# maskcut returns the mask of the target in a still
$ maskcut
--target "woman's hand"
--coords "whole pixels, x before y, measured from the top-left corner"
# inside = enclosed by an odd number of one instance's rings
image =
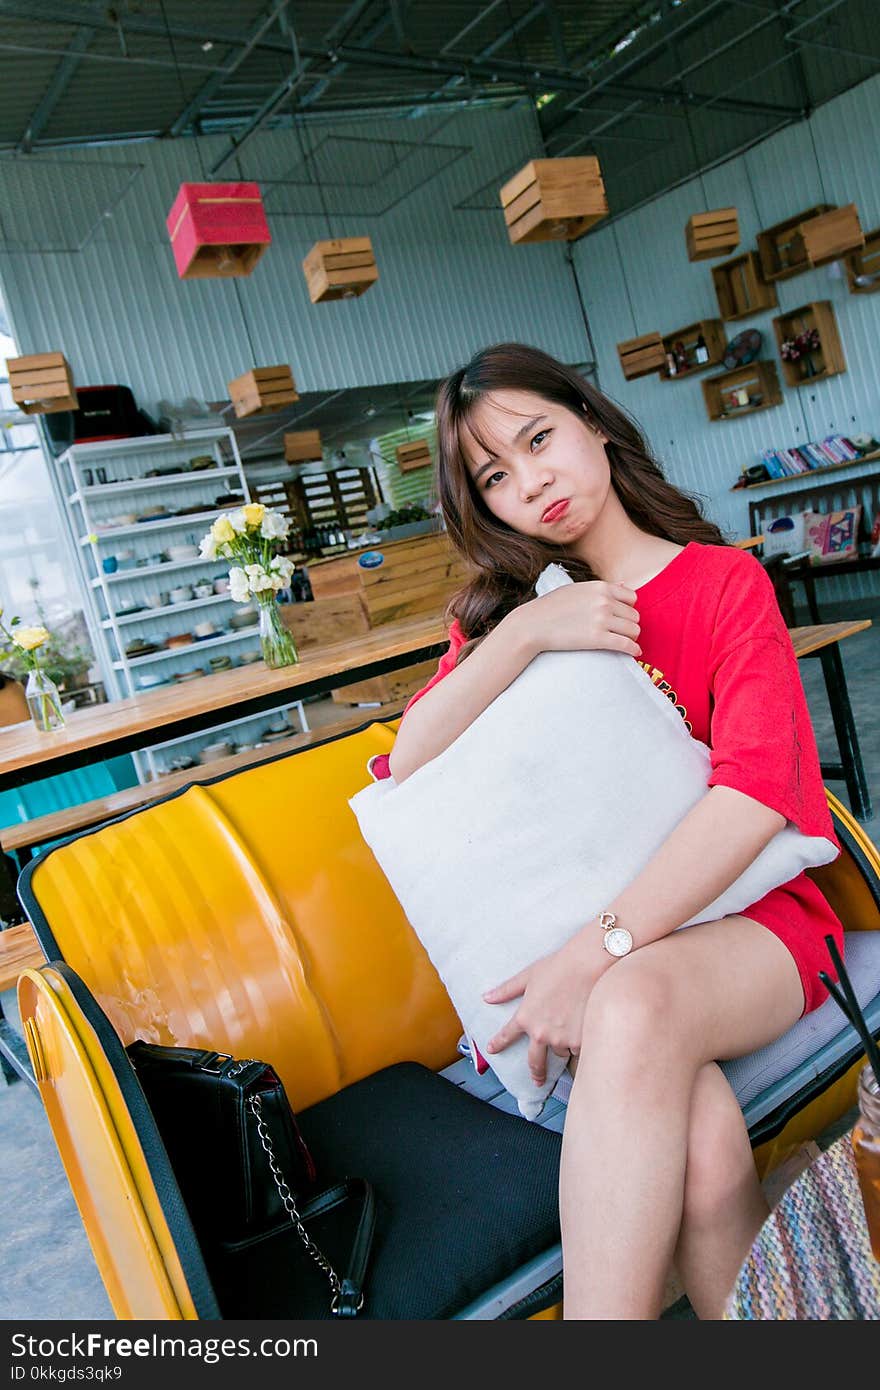
[[[523,605],[514,612],[525,628],[531,647],[537,652],[555,650],[604,650],[621,651],[638,658],[642,655],[638,641],[640,630],[639,615],[635,607],[636,593],[625,585],[598,580],[591,580],[564,585]]]
[[[596,981],[615,961],[601,949],[601,932],[596,928],[596,942],[589,943],[581,932],[557,951],[536,961],[502,984],[484,993],[483,997],[488,1003],[501,1004],[522,995],[521,1003],[512,1016],[489,1041],[487,1048],[489,1054],[500,1052],[522,1035],[529,1036],[528,1063],[531,1075],[536,1085],[542,1085],[546,1079],[548,1048],[561,1057],[578,1056],[582,1036],[584,1011],[591,991]]]

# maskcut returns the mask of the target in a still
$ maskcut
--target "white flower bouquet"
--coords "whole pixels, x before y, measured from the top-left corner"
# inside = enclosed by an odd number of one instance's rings
[[[50,640],[50,634],[45,626],[23,626],[18,616],[11,618],[9,628],[2,621],[2,609],[0,609],[0,649],[18,657],[24,665],[28,673],[25,691],[28,706],[35,726],[45,733],[63,728],[64,722],[60,694],[56,685],[46,674],[41,665],[40,651]]]
[[[267,665],[277,667],[295,663],[298,658],[293,638],[280,619],[276,597],[280,590],[289,587],[295,564],[287,557],[278,553],[289,532],[289,524],[283,515],[258,503],[249,503],[233,511],[220,514],[200,543],[200,557],[209,560],[227,558],[235,562],[229,570],[230,595],[234,602],[243,604],[255,599],[259,607],[261,647]]]

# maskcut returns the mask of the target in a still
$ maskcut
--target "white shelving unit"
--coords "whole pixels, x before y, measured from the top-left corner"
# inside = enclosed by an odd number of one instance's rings
[[[231,620],[244,611],[216,587],[227,578],[229,561],[201,559],[197,546],[215,518],[252,499],[233,432],[226,428],[189,434],[148,436],[73,445],[55,461],[90,609],[91,627],[97,635],[98,654],[110,698],[126,696],[164,684],[178,683],[220,668],[217,658],[235,664],[260,659],[256,610],[250,627]],[[220,724],[204,734],[158,744],[134,758],[142,781],[162,774],[218,739],[218,731],[236,726],[246,743],[260,742],[267,719],[277,726],[280,712]],[[296,710],[301,728],[308,728],[302,703],[296,700],[284,708]],[[191,641],[177,645],[189,633]]]

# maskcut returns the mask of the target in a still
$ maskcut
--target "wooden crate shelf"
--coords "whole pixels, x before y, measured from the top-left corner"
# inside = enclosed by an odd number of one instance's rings
[[[322,457],[322,442],[320,432],[318,429],[283,433],[283,444],[285,460],[289,463],[320,461]]]
[[[311,302],[316,303],[359,297],[378,281],[379,273],[370,236],[325,240],[315,243],[302,263]]]
[[[241,418],[272,413],[289,404],[295,403],[299,399],[289,363],[265,367],[257,367],[228,382],[230,398],[236,417]]]
[[[850,293],[855,294],[872,294],[880,291],[880,228],[876,228],[866,233],[864,246],[846,256],[845,263]]]
[[[13,401],[24,414],[48,414],[77,410],[78,400],[69,363],[60,351],[16,357],[7,359],[7,373]]]
[[[737,207],[726,207],[692,215],[687,222],[685,229],[688,257],[691,262],[707,259],[716,259],[720,256],[728,255],[738,246],[740,238]]]
[[[702,381],[702,387],[709,421],[729,420],[782,404],[782,394],[774,361],[757,360],[748,364]],[[744,404],[732,403],[732,392],[745,391],[747,399]]]
[[[688,378],[699,372],[715,367],[723,362],[727,342],[722,321],[718,319],[710,319],[696,322],[677,329],[662,338],[664,366],[660,374],[663,381],[675,381]],[[698,362],[695,356],[698,340],[702,336],[709,355],[705,362]],[[683,351],[687,366],[681,366],[677,361],[677,371],[673,374],[667,366],[669,355],[679,360]]]
[[[662,371],[666,363],[666,357],[660,332],[652,332],[640,337],[618,343],[617,350],[623,373],[626,380],[631,380]]]
[[[785,385],[794,388],[809,386],[818,381],[847,370],[845,357],[840,339],[836,318],[831,302],[826,300],[807,304],[774,317],[772,322],[781,360]],[[782,357],[782,343],[812,329],[819,331],[820,348],[808,358],[791,361]],[[813,372],[804,371],[807,360],[812,364]]]
[[[500,197],[510,242],[514,244],[578,239],[609,211],[599,161],[594,155],[532,160],[501,188]]]
[[[839,207],[820,203],[758,233],[757,244],[763,277],[766,282],[787,279],[837,259],[865,245],[855,203]]]
[[[755,250],[750,250],[711,268],[712,277],[720,315],[725,322],[733,322],[778,306],[777,292],[774,285],[763,280],[760,258]]]
[[[398,467],[401,473],[405,473],[427,467],[432,467],[433,462],[428,441],[423,438],[398,445],[395,452]]]

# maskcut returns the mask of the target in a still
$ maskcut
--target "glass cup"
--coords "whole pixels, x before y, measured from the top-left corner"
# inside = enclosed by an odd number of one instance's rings
[[[866,1063],[860,1073],[858,1084],[858,1116],[853,1130],[852,1143],[872,1252],[876,1260],[880,1262],[880,1084],[874,1074],[870,1063]]]

